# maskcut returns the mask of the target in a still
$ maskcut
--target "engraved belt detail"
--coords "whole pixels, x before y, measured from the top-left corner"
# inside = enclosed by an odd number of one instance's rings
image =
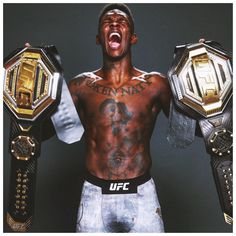
[[[175,146],[184,147],[190,144],[194,138],[192,134],[195,130],[195,123],[198,122],[205,142],[207,152],[211,155],[211,165],[221,205],[226,223],[232,224],[232,147],[233,143],[232,126],[232,77],[231,56],[217,42],[201,43],[177,46],[175,49],[175,54],[172,66],[168,73],[168,77],[174,98],[172,104],[170,111],[169,128],[167,137],[170,143]],[[185,120],[185,129],[189,132],[177,132],[175,127],[182,127]]]
[[[13,231],[22,232],[28,231],[32,223],[34,209],[34,205],[37,165],[37,159],[40,155],[41,139],[41,121],[56,108],[60,99],[61,86],[62,82],[62,69],[59,64],[53,59],[54,55],[44,48],[36,48],[30,47],[28,48],[18,49],[5,59],[4,66],[5,70],[4,83],[4,102],[5,108],[9,111],[11,118],[11,127],[10,134],[9,151],[11,155],[11,170],[10,183],[9,206],[6,218],[8,224]]]

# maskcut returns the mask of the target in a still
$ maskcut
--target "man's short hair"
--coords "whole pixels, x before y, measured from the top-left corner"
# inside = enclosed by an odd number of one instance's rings
[[[99,15],[98,29],[100,26],[101,20],[103,16],[104,15],[109,11],[116,9],[117,9],[127,14],[129,18],[131,23],[132,31],[134,31],[134,19],[131,11],[127,5],[122,3],[113,3],[105,5],[103,9],[101,11]]]

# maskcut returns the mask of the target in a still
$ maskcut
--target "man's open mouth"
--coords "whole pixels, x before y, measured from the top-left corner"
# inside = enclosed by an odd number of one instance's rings
[[[113,32],[109,35],[108,40],[109,46],[113,49],[118,49],[121,43],[121,37],[120,33],[116,32]]]

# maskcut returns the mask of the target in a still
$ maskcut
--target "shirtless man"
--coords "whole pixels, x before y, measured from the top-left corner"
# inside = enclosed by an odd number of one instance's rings
[[[168,115],[171,94],[167,79],[157,72],[147,73],[137,69],[132,65],[131,56],[131,46],[137,42],[137,37],[134,31],[134,23],[132,15],[128,7],[122,4],[110,4],[103,9],[99,18],[98,34],[95,41],[101,45],[103,56],[103,64],[101,69],[93,72],[80,74],[69,82],[69,89],[85,130],[85,137],[87,145],[86,165],[87,171],[83,187],[77,222],[77,232],[163,232],[164,230],[160,207],[153,180],[150,176],[149,171],[151,166],[150,147],[150,140],[157,116],[162,109]]]

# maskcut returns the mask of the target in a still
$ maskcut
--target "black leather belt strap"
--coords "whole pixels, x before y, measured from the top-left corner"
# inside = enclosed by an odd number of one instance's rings
[[[5,59],[4,67],[6,71],[4,81],[4,104],[11,116],[11,121],[9,147],[9,151],[11,155],[10,189],[9,198],[9,208],[7,214],[7,222],[13,231],[20,232],[24,232],[29,231],[33,218],[36,181],[37,163],[37,159],[40,155],[42,121],[49,117],[56,108],[60,101],[60,97],[62,81],[61,73],[62,69],[58,60],[58,56],[55,46],[49,47],[39,47],[35,48],[31,47],[17,50]]]
[[[169,121],[169,128],[167,138],[172,145],[178,147],[184,147],[188,145],[193,141],[195,130],[195,124],[198,122],[205,142],[206,150],[211,156],[211,165],[216,186],[221,206],[226,223],[233,224],[232,213],[232,147],[233,143],[232,130],[232,78],[231,55],[221,47],[221,45],[213,41],[208,41],[204,43],[191,44],[178,46],[175,48],[173,64],[168,73],[168,77],[173,94],[173,103],[171,106]]]
[[[232,101],[230,101],[222,114],[206,119],[200,119],[199,123],[206,146],[206,150],[211,156],[211,165],[216,186],[221,206],[224,216],[226,222],[232,225],[232,202],[233,198],[232,185],[233,174],[232,167],[232,150],[233,146],[232,127]]]
[[[36,181],[37,163],[37,159],[40,154],[40,142],[41,126],[36,126],[32,127],[29,132],[23,132],[19,127],[20,124],[17,124],[13,119],[11,122],[11,135],[9,145],[9,150],[11,154],[11,171],[10,182],[9,205],[9,209],[7,215],[7,221],[13,231],[24,232],[28,230],[32,223],[34,208],[34,204]]]
[[[225,220],[228,224],[232,224],[233,223],[232,214],[233,197],[232,182],[233,177],[232,166],[232,157],[231,155],[226,158],[219,157],[213,156],[211,158],[211,164],[214,178],[219,198],[221,206],[224,216]]]

